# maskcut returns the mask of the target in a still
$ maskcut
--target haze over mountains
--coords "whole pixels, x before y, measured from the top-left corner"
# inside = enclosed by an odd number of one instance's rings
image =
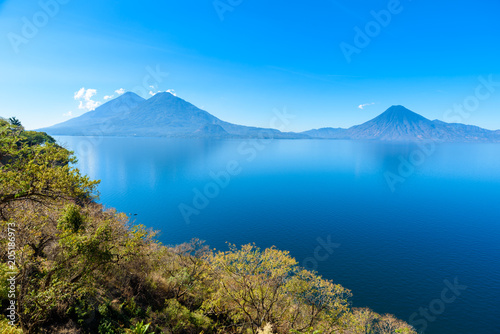
[[[146,100],[134,93],[127,92],[95,109],[80,116],[47,128],[39,129],[53,135],[90,136],[94,135],[117,136],[170,137],[190,137],[251,138],[257,137],[272,138],[307,138],[307,135],[289,134],[273,129],[266,129],[236,125],[221,120],[207,112],[198,108],[190,103],[167,92],[157,94]]]
[[[500,141],[500,131],[493,131],[474,126],[455,123],[448,123],[437,120],[432,121],[418,114],[413,112],[402,106],[392,106],[383,113],[371,120],[359,125],[354,126],[348,129],[334,128],[324,128],[316,130],[311,130],[303,133],[315,138],[342,139],[376,140],[395,141],[414,141],[431,140],[441,142],[472,142],[479,141],[486,142],[491,141],[493,142]]]
[[[380,140],[389,141],[423,141],[430,140],[444,142],[500,142],[500,131],[492,131],[473,126],[455,123],[447,123],[437,120],[432,121],[401,106],[393,106],[372,120],[348,129],[338,128],[324,128],[306,131],[301,133],[284,132],[274,129],[268,129],[238,125],[223,121],[186,101],[169,93],[159,93],[146,100],[132,92],[128,92],[95,109],[80,116],[47,128],[38,129],[52,135],[89,136],[120,136],[206,138],[250,138],[307,139],[311,138],[324,139]]]

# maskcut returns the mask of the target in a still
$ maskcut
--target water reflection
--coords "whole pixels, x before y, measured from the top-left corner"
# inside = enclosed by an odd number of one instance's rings
[[[88,138],[60,137],[57,139],[76,151],[81,171],[102,180],[100,188],[102,202],[128,213],[138,213],[137,222],[161,231],[160,240],[168,244],[176,244],[197,237],[205,240],[213,247],[224,250],[226,241],[238,244],[255,242],[262,247],[275,246],[288,250],[299,260],[310,258],[319,237],[331,236],[334,243],[342,244],[327,261],[318,264],[318,272],[353,290],[355,306],[370,306],[380,313],[393,313],[406,320],[416,309],[429,303],[442,288],[442,281],[456,276],[475,293],[465,294],[448,310],[446,315],[430,325],[426,333],[494,333],[500,307],[500,212],[497,207],[500,194],[500,144],[437,144],[434,151],[391,191],[385,175],[389,172],[397,174],[402,161],[411,159],[412,153],[422,149],[414,144],[316,140],[282,140],[259,142],[236,140],[192,140],[157,138],[102,138],[90,143]],[[196,189],[202,191],[208,182],[213,182],[209,172],[218,173],[224,171],[228,162],[235,160],[241,168],[241,172],[233,176],[230,181],[188,225],[179,210],[179,203],[192,204]]]

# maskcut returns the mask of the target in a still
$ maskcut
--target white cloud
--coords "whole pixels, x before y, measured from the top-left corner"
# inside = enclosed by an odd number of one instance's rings
[[[149,91],[149,95],[153,96],[159,93],[165,92],[168,93],[172,94],[173,96],[177,96],[174,90],[172,89],[168,89],[170,90],[163,91],[159,90],[155,92],[153,91]]]
[[[90,111],[96,109],[101,103],[97,101],[90,100],[88,101],[80,101],[78,108],[84,110]]]
[[[79,104],[78,108],[84,110],[90,111],[93,110],[98,107],[101,103],[97,101],[92,100],[92,97],[96,95],[98,90],[94,89],[85,89],[83,86],[80,90],[74,93],[74,98],[75,100],[79,100]]]
[[[75,92],[74,97],[75,100],[77,100],[83,97],[85,93],[85,88],[83,87],[77,92]]]
[[[86,100],[90,100],[93,96],[97,94],[97,93],[96,89],[87,89],[85,93],[84,98]]]
[[[116,94],[121,95],[126,92],[125,91],[123,88],[119,88],[121,89],[115,90],[115,92]]]
[[[73,117],[73,115],[72,111],[68,111],[68,112],[63,114],[63,116],[68,117]]]
[[[373,102],[372,103],[362,104],[358,106],[359,109],[363,109],[368,106],[376,104]]]
[[[115,96],[113,95],[106,95],[105,97],[104,95],[104,100],[108,100],[113,98]]]

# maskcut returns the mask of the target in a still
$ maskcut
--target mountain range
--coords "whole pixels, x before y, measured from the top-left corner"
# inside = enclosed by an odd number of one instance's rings
[[[457,123],[447,123],[437,120],[430,120],[401,106],[393,106],[375,118],[364,123],[348,128],[321,128],[298,133],[281,131],[274,129],[243,126],[225,122],[186,101],[167,92],[157,94],[147,100],[132,92],[128,92],[80,116],[47,128],[37,129],[53,135],[88,136],[124,136],[202,138],[265,138],[288,139],[341,139],[364,140],[403,141],[475,142],[500,142],[500,130],[493,131],[474,126]]]

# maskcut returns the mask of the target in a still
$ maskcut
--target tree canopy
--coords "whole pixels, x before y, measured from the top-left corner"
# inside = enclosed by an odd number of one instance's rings
[[[5,333],[197,333],[271,333],[416,334],[409,325],[389,315],[381,316],[367,309],[353,309],[350,303],[351,291],[302,268],[289,253],[272,247],[263,250],[252,243],[239,248],[232,244],[226,252],[215,252],[198,239],[178,246],[165,246],[155,240],[155,233],[140,225],[134,225],[126,215],[96,203],[98,181],[92,181],[75,167],[76,158],[47,134],[24,130],[19,121],[0,119],[0,258],[0,302],[4,310],[11,301],[7,279],[10,272],[15,271],[16,310],[18,317],[13,327],[0,315],[0,332]],[[15,245],[13,253],[8,250],[13,241]],[[14,268],[7,266],[9,260],[15,262]]]
[[[82,176],[78,170],[71,165],[77,162],[72,153],[56,144],[54,139],[46,134],[32,131],[26,131],[20,126],[12,126],[5,121],[0,123],[0,215],[4,217],[4,210],[14,201],[30,201],[48,205],[56,201],[64,199],[68,200],[72,199],[85,200],[91,199],[99,182],[90,180],[87,176]]]
[[[21,122],[15,117],[10,117],[9,120],[10,124],[14,126],[21,126]]]

